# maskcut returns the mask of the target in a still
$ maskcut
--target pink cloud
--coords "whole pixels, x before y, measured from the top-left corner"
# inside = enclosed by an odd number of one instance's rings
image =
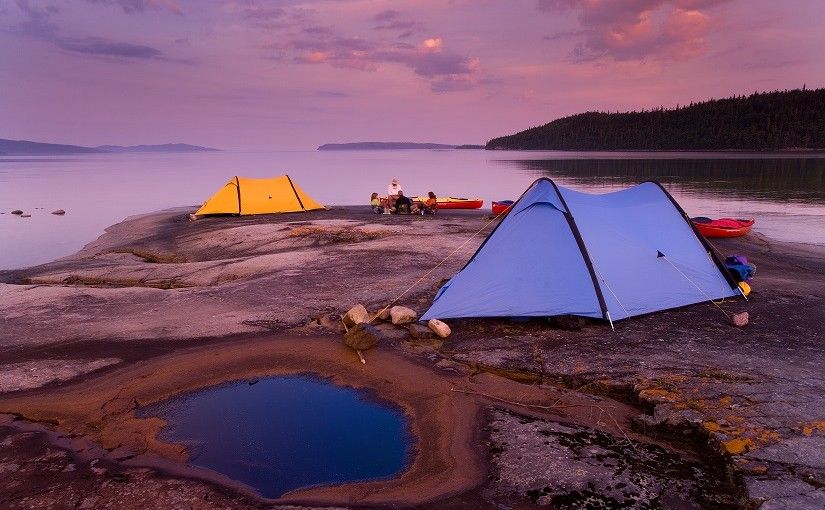
[[[579,10],[579,21],[584,30],[574,34],[583,36],[584,40],[575,46],[573,54],[577,60],[595,60],[610,58],[619,61],[650,58],[667,59],[689,59],[702,55],[706,50],[705,36],[711,28],[710,17],[700,10],[714,7],[730,0],[539,0],[539,8],[544,11]],[[548,36],[548,41],[564,37]]]

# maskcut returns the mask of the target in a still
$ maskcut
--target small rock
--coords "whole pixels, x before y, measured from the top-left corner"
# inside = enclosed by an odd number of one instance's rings
[[[188,214],[188,217],[189,221],[195,221],[199,219],[195,214]]]
[[[451,334],[451,330],[449,326],[445,323],[437,319],[432,319],[428,321],[427,326],[437,335],[442,338],[446,338]]]
[[[547,318],[551,327],[569,331],[580,331],[585,326],[586,322],[584,318],[571,315],[561,315]]]
[[[343,338],[345,345],[356,350],[367,350],[377,345],[380,339],[380,333],[378,329],[373,326],[366,323],[359,323],[345,333]]]
[[[393,324],[406,324],[411,323],[417,320],[418,316],[416,312],[408,307],[400,306],[395,306],[391,308],[390,313],[391,319]]]
[[[407,325],[408,332],[409,331],[411,336],[415,339],[429,339],[434,337],[434,333],[429,327],[416,323],[411,323]]]
[[[31,214],[22,214],[18,216],[22,218],[27,218],[31,217]]]
[[[56,210],[51,212],[51,214],[56,215],[65,215],[66,213],[66,211],[62,209],[58,209]]]
[[[342,318],[343,321],[349,328],[361,323],[369,323],[369,314],[365,307],[361,304],[357,304],[348,311],[346,313]]]
[[[748,324],[749,320],[749,316],[748,312],[741,312],[732,316],[731,321],[733,325],[739,327],[743,327]]]
[[[18,209],[19,210],[15,210],[11,211],[11,214],[16,215],[22,215],[23,213],[23,211]]]

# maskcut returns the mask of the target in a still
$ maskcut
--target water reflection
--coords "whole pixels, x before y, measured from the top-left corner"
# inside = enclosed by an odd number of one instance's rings
[[[672,190],[697,193],[720,194],[748,199],[804,203],[825,203],[825,159],[782,158],[772,159],[752,159],[575,159],[553,160],[508,160],[500,162],[539,175],[565,178],[569,183],[587,186],[622,187],[648,180],[658,180]]]

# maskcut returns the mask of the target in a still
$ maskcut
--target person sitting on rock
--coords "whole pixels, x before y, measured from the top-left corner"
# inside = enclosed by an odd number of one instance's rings
[[[384,210],[381,204],[381,201],[377,192],[373,192],[370,200],[370,204],[374,213],[379,214],[383,214]]]
[[[395,202],[400,194],[404,191],[398,179],[394,177],[388,187],[387,192],[387,197],[388,205],[391,209],[395,207]]]
[[[427,198],[422,205],[422,214],[435,214],[438,207],[437,198],[434,192],[430,191]]]
[[[396,214],[411,214],[412,210],[412,201],[408,197],[404,196],[403,191],[399,191],[397,198],[395,201],[395,205],[394,209]]]

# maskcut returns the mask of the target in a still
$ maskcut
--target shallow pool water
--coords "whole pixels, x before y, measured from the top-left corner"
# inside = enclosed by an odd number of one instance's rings
[[[308,376],[285,376],[262,379],[253,384],[243,381],[225,384],[186,394],[142,409],[140,416],[160,416],[169,423],[158,436],[165,441],[185,444],[189,448],[191,464],[216,471],[256,489],[262,496],[274,498],[296,488],[353,481],[389,478],[402,472],[411,460],[411,433],[405,415],[400,409],[377,401],[364,392],[332,384],[322,379]]]

